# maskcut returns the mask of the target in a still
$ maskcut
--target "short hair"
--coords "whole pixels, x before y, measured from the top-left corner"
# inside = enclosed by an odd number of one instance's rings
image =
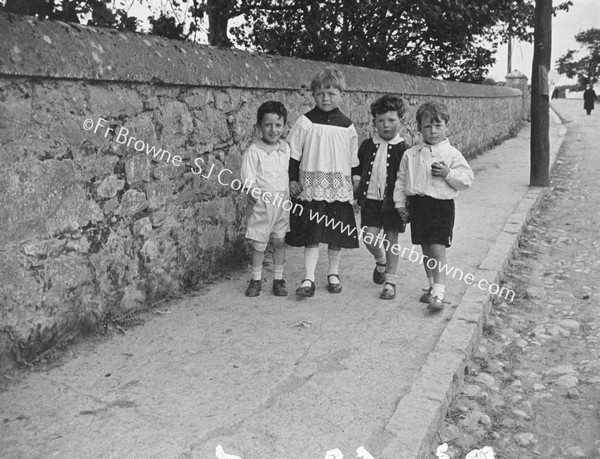
[[[287,121],[287,116],[288,112],[283,103],[276,101],[267,101],[260,105],[257,112],[257,124],[261,124],[263,117],[267,114],[275,114],[284,118],[284,125]]]
[[[332,87],[337,89],[341,92],[344,92],[346,88],[346,83],[345,78],[342,72],[333,67],[328,67],[323,70],[315,74],[311,82],[310,88],[312,92],[319,89]]]
[[[419,127],[421,125],[421,121],[423,117],[427,115],[436,122],[445,121],[447,124],[450,118],[448,107],[444,104],[437,102],[433,101],[429,101],[422,104],[417,110],[416,115],[416,120]]]
[[[371,105],[371,112],[374,118],[378,114],[384,114],[391,111],[397,112],[399,118],[402,118],[406,112],[406,108],[403,101],[400,97],[392,95],[385,95],[375,100]]]

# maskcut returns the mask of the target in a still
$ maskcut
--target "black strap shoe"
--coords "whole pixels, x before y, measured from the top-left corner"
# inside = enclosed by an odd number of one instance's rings
[[[315,286],[314,282],[308,279],[305,279],[301,282],[303,283],[306,281],[310,282],[310,286],[306,287],[300,286],[300,287],[296,289],[296,294],[297,296],[306,297],[313,297],[315,292]]]
[[[335,274],[330,274],[327,276],[328,282],[328,289],[329,293],[338,294],[336,293],[341,293],[342,289],[342,285],[339,281],[339,275]],[[338,279],[338,283],[331,283],[329,279],[331,278],[329,277],[335,277]]]

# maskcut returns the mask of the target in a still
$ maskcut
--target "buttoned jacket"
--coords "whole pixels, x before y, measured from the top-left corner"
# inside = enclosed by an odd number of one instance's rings
[[[373,167],[379,144],[374,142],[374,138],[369,138],[362,142],[358,152],[359,161],[359,165],[351,170],[354,178],[360,176],[360,185],[356,196],[359,204],[362,204],[366,198],[367,193],[373,172]],[[382,212],[390,211],[394,211],[393,191],[401,159],[408,147],[403,139],[395,145],[390,144],[388,145],[386,161],[386,183],[382,208]]]

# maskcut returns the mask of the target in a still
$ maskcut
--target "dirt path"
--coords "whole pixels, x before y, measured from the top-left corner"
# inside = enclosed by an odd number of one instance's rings
[[[600,220],[600,190],[598,179],[600,172],[600,112],[587,117],[578,100],[558,100],[552,104],[563,119],[568,131],[552,175],[552,191],[545,196],[526,229],[519,251],[509,265],[506,281],[518,296],[511,304],[503,303],[494,306],[479,352],[470,362],[463,392],[451,405],[445,427],[439,433],[441,442],[449,443],[449,457],[462,459],[469,451],[488,445],[493,447],[496,459],[559,458],[600,458],[600,452],[600,284],[600,244],[598,240]]]

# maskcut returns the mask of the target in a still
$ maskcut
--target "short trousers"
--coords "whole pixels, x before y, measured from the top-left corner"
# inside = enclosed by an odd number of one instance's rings
[[[382,212],[383,201],[367,199],[361,203],[361,226],[374,227],[391,231],[396,231],[400,233],[404,232],[406,226],[395,209],[389,210],[391,211]]]
[[[269,242],[271,235],[277,238],[284,238],[290,227],[289,222],[289,207],[286,211],[281,203],[285,202],[285,200],[276,201],[267,203],[263,200],[260,197],[254,205],[249,199],[247,206],[247,227],[245,237],[251,240],[259,242]]]
[[[426,196],[415,195],[408,197],[408,208],[411,230],[411,241],[413,245],[432,244],[439,244],[449,248],[452,242],[454,221],[455,219],[455,207],[454,200],[441,200]]]

